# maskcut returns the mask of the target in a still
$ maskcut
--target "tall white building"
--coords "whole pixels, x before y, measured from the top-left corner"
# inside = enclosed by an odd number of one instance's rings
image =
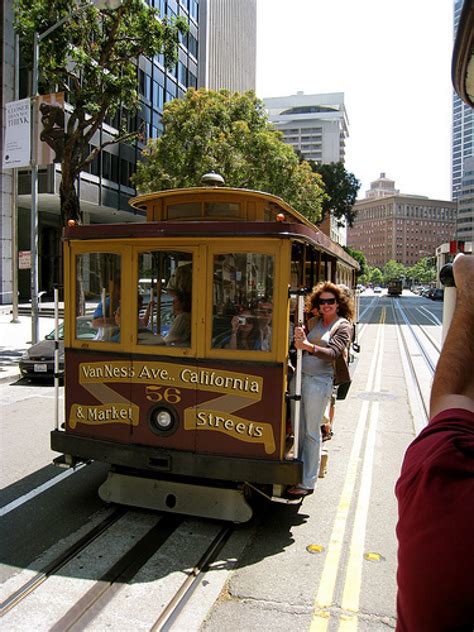
[[[198,86],[213,90],[226,89],[239,92],[256,91],[256,0],[201,0],[199,8],[199,65]]]
[[[284,141],[300,151],[305,159],[323,163],[344,162],[345,156],[345,146],[349,123],[344,103],[344,93],[335,93],[307,95],[299,91],[296,95],[281,97],[264,98],[264,102],[268,113],[270,122],[283,133]]]
[[[306,95],[303,91],[296,94],[283,97],[264,98],[264,103],[271,123],[283,133],[283,140],[300,152],[305,159],[320,163],[345,162],[345,147],[349,123],[344,103],[344,93],[334,93]],[[345,246],[347,238],[345,225],[331,214],[330,217],[325,218],[320,227],[331,239]]]

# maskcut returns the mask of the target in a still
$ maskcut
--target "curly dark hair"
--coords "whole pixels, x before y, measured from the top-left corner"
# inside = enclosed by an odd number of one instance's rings
[[[309,314],[314,309],[318,310],[319,315],[319,297],[324,292],[329,292],[335,296],[338,307],[337,312],[339,316],[353,322],[355,317],[355,308],[353,299],[339,286],[329,281],[319,282],[314,288],[312,292],[306,299],[306,310]]]

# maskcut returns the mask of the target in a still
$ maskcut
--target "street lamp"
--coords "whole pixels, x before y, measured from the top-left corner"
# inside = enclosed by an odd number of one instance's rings
[[[32,335],[32,344],[38,343],[39,337],[38,304],[39,300],[38,269],[38,166],[36,158],[37,140],[37,120],[33,111],[31,129],[31,199],[30,222],[31,275],[30,280]],[[114,10],[121,6],[123,0],[92,0],[92,3],[85,3],[78,6],[72,11],[42,33],[35,32],[33,39],[32,95],[33,110],[36,97],[38,96],[39,73],[39,48],[41,41],[82,10],[92,5],[101,10]]]

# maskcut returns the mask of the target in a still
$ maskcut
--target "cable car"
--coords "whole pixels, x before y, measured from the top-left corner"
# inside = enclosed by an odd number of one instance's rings
[[[68,468],[90,459],[110,464],[109,475],[98,491],[104,501],[245,523],[251,517],[250,492],[261,494],[277,502],[286,502],[285,489],[301,480],[302,464],[287,431],[289,380],[288,363],[296,296],[325,278],[354,288],[358,263],[303,216],[277,196],[262,192],[226,187],[205,186],[140,195],[129,202],[147,220],[140,223],[73,226],[65,228],[65,421],[51,432],[51,448],[61,454],[55,464]],[[79,337],[79,322],[86,315],[90,315],[97,332],[94,340]]]
[[[389,296],[393,296],[397,297],[401,295],[403,290],[403,284],[401,279],[397,278],[398,279],[392,279],[388,281],[387,288],[387,293]]]

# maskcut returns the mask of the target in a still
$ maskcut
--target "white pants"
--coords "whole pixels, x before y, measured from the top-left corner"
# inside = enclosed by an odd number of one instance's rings
[[[309,489],[314,489],[319,473],[321,454],[321,431],[320,427],[323,422],[323,417],[331,396],[333,385],[333,379],[316,375],[302,373],[302,395],[300,407],[300,424],[299,447],[298,453],[303,463],[303,474],[302,487]]]

